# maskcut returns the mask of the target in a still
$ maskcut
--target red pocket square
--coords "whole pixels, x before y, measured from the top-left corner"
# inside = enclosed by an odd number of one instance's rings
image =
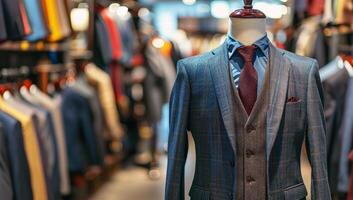
[[[290,97],[289,99],[288,97],[287,103],[296,103],[301,101],[302,100],[297,97]]]

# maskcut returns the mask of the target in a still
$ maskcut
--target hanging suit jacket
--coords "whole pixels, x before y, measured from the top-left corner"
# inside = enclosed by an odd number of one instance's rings
[[[7,35],[7,39],[21,39],[25,34],[24,26],[23,23],[19,7],[19,1],[17,0],[1,0],[0,3],[2,3],[3,10],[3,15],[5,18],[6,29]]]
[[[3,9],[3,6],[0,0],[0,42],[6,39],[7,38],[6,25],[5,21],[5,17]]]
[[[20,123],[9,115],[3,112],[0,112],[0,121],[3,126],[3,132],[5,136],[5,144],[7,144],[8,150],[9,163],[13,190],[14,192],[13,200],[33,200],[33,195],[31,187],[31,179],[26,155],[24,147],[23,135],[23,131]]]
[[[102,165],[101,160],[99,157],[97,150],[97,145],[93,125],[93,119],[91,111],[88,100],[70,88],[65,88],[62,92],[62,106],[61,108],[64,127],[65,132],[69,165],[69,172],[81,172],[85,170],[87,166],[98,165]]]
[[[237,131],[234,127],[234,122],[238,111],[234,108],[231,81],[229,81],[229,67],[226,42],[218,48],[202,55],[181,60],[178,64],[177,77],[173,90],[170,105],[170,129],[168,153],[168,164],[165,196],[165,200],[184,200],[184,168],[187,152],[187,131],[191,131],[196,144],[196,168],[193,183],[189,194],[192,200],[214,200],[235,199],[236,177],[236,146],[235,135]],[[299,56],[276,48],[270,43],[269,52],[270,87],[269,91],[270,99],[266,115],[266,132],[267,200],[298,199],[305,199],[307,192],[302,179],[300,168],[300,157],[302,144],[305,137],[308,154],[312,169],[311,200],[329,200],[331,197],[327,174],[325,126],[323,111],[323,97],[317,62],[312,59]]]
[[[0,189],[1,199],[7,199],[11,200],[13,197],[13,191],[12,184],[10,176],[10,172],[9,165],[8,166],[9,161],[6,141],[5,136],[2,125],[0,123]]]
[[[327,130],[326,135],[327,153],[328,173],[331,192],[334,193],[338,192],[337,184],[338,184],[340,156],[342,144],[342,139],[340,136],[340,132],[342,124],[344,120],[344,112],[346,108],[346,97],[349,79],[349,75],[346,69],[342,69],[324,81],[323,84],[325,99],[325,109],[324,113],[326,124]]]

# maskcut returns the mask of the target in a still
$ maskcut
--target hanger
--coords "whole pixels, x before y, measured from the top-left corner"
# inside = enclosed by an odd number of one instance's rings
[[[10,92],[11,93],[13,91],[14,87],[15,86],[11,83],[2,83],[4,84],[0,84],[0,95],[3,96],[6,92]]]
[[[235,10],[235,11],[231,13],[229,17],[232,18],[266,18],[266,16],[263,12],[259,11],[261,10],[253,9],[252,2],[252,0],[243,0],[244,4],[244,8],[242,9]]]
[[[342,58],[344,67],[347,71],[350,77],[353,77],[353,66],[352,68],[353,60],[353,56],[351,55],[343,54],[339,56]]]
[[[324,66],[319,70],[319,73],[321,81],[324,81],[330,77],[335,74],[339,71],[344,68],[344,61],[341,56],[336,56],[336,58]]]

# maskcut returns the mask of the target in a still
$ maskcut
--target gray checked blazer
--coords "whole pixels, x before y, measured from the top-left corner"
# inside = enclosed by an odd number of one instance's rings
[[[197,56],[184,59],[178,62],[177,77],[172,93],[170,105],[170,129],[168,153],[168,162],[165,195],[165,200],[184,200],[184,167],[188,149],[187,130],[191,131],[196,145],[196,168],[192,186],[189,193],[192,200],[232,200],[236,195],[234,189],[236,184],[236,147],[234,122],[237,114],[232,105],[233,99],[231,82],[228,75],[229,71],[227,52],[227,44],[225,43],[213,51]],[[318,71],[318,63],[313,59],[299,56],[277,48],[270,44],[269,50],[270,90],[270,102],[268,106],[266,122],[267,187],[267,200],[288,200],[305,199],[307,194],[300,171],[300,157],[302,145],[305,137],[308,156],[312,169],[311,200],[331,200],[327,174],[325,130],[325,125],[323,111],[323,93]]]

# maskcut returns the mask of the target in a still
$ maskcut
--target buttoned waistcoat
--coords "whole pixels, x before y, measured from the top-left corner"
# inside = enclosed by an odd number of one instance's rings
[[[234,83],[234,79],[231,73],[231,68],[229,68],[229,75],[232,88],[232,94],[233,99],[232,104],[234,111],[238,114],[234,121],[235,133],[236,153],[235,160],[237,164],[236,178],[237,184],[235,184],[234,192],[237,200],[262,200],[266,199],[266,156],[266,110],[268,109],[269,99],[269,70],[266,71],[264,79],[264,85],[260,88],[260,92],[257,98],[257,100],[250,114],[248,115],[244,107],[237,88]]]
[[[192,186],[189,193],[192,200],[228,200],[236,199],[237,177],[236,173],[238,165],[236,157],[237,153],[236,130],[234,123],[241,111],[234,108],[231,82],[228,75],[229,71],[226,44],[224,43],[218,48],[210,52],[197,56],[184,59],[178,62],[176,81],[174,85],[170,103],[170,130],[168,152],[168,162],[165,195],[165,200],[179,200],[184,199],[184,167],[188,148],[187,131],[191,131],[196,147],[196,168]],[[270,44],[269,49],[270,60],[269,73],[269,86],[268,90],[269,102],[266,112],[266,124],[263,128],[266,134],[266,186],[267,194],[266,199],[273,200],[287,199],[292,200],[305,198],[307,194],[300,171],[300,153],[304,138],[312,169],[311,200],[327,200],[331,199],[327,176],[325,126],[323,111],[323,93],[318,72],[318,65],[316,61],[310,58],[302,57],[277,48]],[[287,101],[294,96],[297,101]],[[255,124],[253,128],[261,128]]]

